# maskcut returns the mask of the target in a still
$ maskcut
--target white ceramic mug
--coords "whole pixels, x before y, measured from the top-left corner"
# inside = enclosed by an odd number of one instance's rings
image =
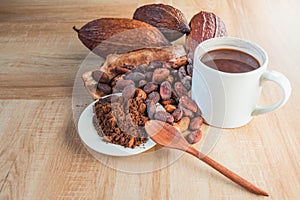
[[[210,125],[222,128],[233,128],[242,126],[248,123],[252,118],[252,116],[269,112],[274,110],[280,107],[286,103],[291,93],[291,86],[289,81],[282,73],[267,70],[268,60],[267,53],[260,47],[258,45],[251,42],[236,38],[230,37],[222,37],[207,40],[198,45],[194,54],[194,66],[192,82],[192,97],[196,102],[202,111],[203,118]],[[216,49],[230,49],[242,51],[256,58],[260,65],[260,67],[252,71],[240,73],[229,73],[216,70],[207,66],[200,60],[205,53]],[[282,91],[282,98],[274,104],[267,106],[257,106],[261,92],[261,83],[266,80],[273,81],[279,85]]]

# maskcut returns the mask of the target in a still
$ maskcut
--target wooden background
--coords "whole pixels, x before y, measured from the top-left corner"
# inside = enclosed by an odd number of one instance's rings
[[[72,90],[77,71],[89,52],[81,43],[72,29],[73,25],[80,27],[91,20],[103,17],[124,17],[131,18],[135,8],[141,5],[156,2],[144,0],[139,1],[105,0],[52,1],[2,0],[0,6],[0,199],[214,199],[264,199],[246,191],[189,155],[184,155],[171,165],[153,172],[137,174],[123,172],[112,168],[94,159],[83,146],[77,134],[72,115]],[[213,158],[270,193],[269,199],[299,199],[300,193],[300,158],[299,154],[300,136],[298,128],[300,117],[300,68],[299,64],[300,30],[300,2],[296,0],[256,0],[250,1],[197,0],[180,1],[160,1],[170,4],[180,9],[188,19],[201,10],[213,11],[224,20],[230,35],[251,40],[261,45],[269,54],[270,61],[269,68],[283,73],[290,79],[293,89],[290,100],[284,107],[272,113],[255,117],[251,123],[241,128],[223,131],[217,143],[209,154]],[[277,101],[281,92],[271,83],[266,83],[260,103],[266,104]]]

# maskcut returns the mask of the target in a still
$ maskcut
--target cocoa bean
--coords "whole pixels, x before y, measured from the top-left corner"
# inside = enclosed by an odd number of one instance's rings
[[[178,121],[181,120],[182,116],[183,116],[183,112],[181,108],[179,107],[177,108],[176,108],[172,114],[174,118],[174,121]]]
[[[165,81],[161,83],[160,88],[160,95],[163,100],[167,100],[171,98],[171,86],[169,82],[167,81]]]
[[[164,106],[164,108],[168,113],[172,113],[176,108],[176,106],[171,104],[168,104]]]
[[[144,64],[140,64],[142,65],[137,66],[135,70],[137,72],[146,73],[148,65]]]
[[[191,77],[187,75],[187,76],[182,79],[181,81],[184,87],[188,90],[192,89],[191,88],[191,84],[192,78]]]
[[[159,83],[160,83],[166,80],[170,73],[170,71],[168,69],[164,68],[158,68],[154,70],[152,78],[152,82]]]
[[[187,77],[187,75],[186,71],[185,66],[183,66],[179,68],[178,73],[178,77],[182,80],[186,75]]]
[[[92,74],[93,79],[97,82],[103,83],[107,83],[105,84],[109,83],[110,80],[109,79],[108,75],[104,72],[97,70],[95,71],[93,71]]]
[[[135,97],[138,98],[139,98],[145,101],[147,99],[147,95],[142,89],[138,88],[135,90]]]
[[[202,131],[200,130],[196,130],[191,132],[186,136],[186,140],[189,142],[187,143],[194,144],[200,141],[202,137]]]
[[[194,117],[194,113],[190,110],[183,107],[182,106],[180,103],[179,105],[181,108],[183,112],[183,116],[190,117],[188,118],[193,118]]]
[[[152,69],[155,70],[153,69],[159,68],[163,66],[163,62],[161,61],[151,61],[148,68],[148,71]]]
[[[127,74],[125,77],[125,79],[135,81],[133,82],[138,82],[143,79],[145,79],[145,75],[143,73],[139,72],[134,72]]]
[[[158,120],[172,124],[174,122],[174,118],[173,117],[170,113],[163,111],[157,111],[154,115],[154,119]]]
[[[193,65],[192,64],[188,64],[186,67],[187,74],[191,77],[192,77],[193,71]]]
[[[154,91],[155,92],[151,92],[148,96],[148,100],[150,100],[154,101],[155,104],[159,102],[160,100],[160,94],[159,93]]]
[[[97,84],[97,88],[102,92],[105,94],[111,94],[112,92],[112,88],[107,84],[98,82],[100,83]]]
[[[182,96],[179,100],[180,104],[185,108],[191,110],[193,112],[197,112],[198,107],[197,105],[190,97],[186,96]]]
[[[116,86],[116,85],[119,80],[123,80],[125,76],[125,74],[122,74],[118,75],[113,78],[112,77],[111,83],[112,84],[110,84],[112,88]]]
[[[143,88],[147,83],[147,81],[145,80],[140,80],[138,84],[139,89],[140,88]]]
[[[153,72],[146,72],[145,75],[146,80],[151,81],[152,81],[152,78]]]
[[[174,77],[171,75],[170,74],[167,78],[167,81],[172,85],[174,81]]]
[[[165,106],[166,105],[170,104],[175,105],[176,103],[177,102],[173,99],[170,99],[166,100],[162,100],[160,103]]]
[[[156,111],[156,103],[155,105],[154,101],[148,101],[146,102],[147,108],[148,117],[151,119],[155,118],[154,117],[154,115]]]
[[[126,80],[122,79],[118,81],[117,82],[115,86],[115,89],[119,90],[123,90],[126,86],[130,85],[134,85],[134,82],[131,80]]]
[[[149,94],[150,93],[157,90],[158,88],[158,84],[157,83],[149,82],[144,86],[143,90],[147,93]]]
[[[191,130],[196,130],[200,129],[201,126],[203,122],[203,118],[201,117],[196,117],[192,118],[192,119],[190,123],[189,128]]]
[[[176,93],[179,98],[183,96],[187,96],[188,95],[188,91],[181,82],[176,82],[174,85],[174,89]]]
[[[122,97],[127,100],[133,97],[135,93],[135,89],[136,89],[134,85],[131,84],[127,86],[122,90]]]

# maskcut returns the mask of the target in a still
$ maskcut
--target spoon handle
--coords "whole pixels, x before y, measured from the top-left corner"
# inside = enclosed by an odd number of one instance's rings
[[[220,164],[204,154],[200,152],[196,149],[195,148],[190,146],[190,147],[186,149],[186,153],[187,152],[196,157],[215,169],[216,170],[234,182],[243,187],[249,191],[253,193],[258,195],[269,196],[268,193],[257,187],[243,178],[238,175]]]

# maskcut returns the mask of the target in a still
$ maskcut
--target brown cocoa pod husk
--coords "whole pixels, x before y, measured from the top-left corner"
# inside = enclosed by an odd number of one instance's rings
[[[200,130],[196,130],[191,132],[186,136],[186,140],[187,140],[189,144],[194,144],[200,141],[202,137],[202,131]]]
[[[124,74],[132,70],[129,69],[124,67],[118,66],[116,67],[115,68],[115,72],[118,74]]]
[[[97,85],[98,90],[99,90],[105,94],[111,94],[112,90],[112,89],[108,84],[102,83],[99,82]]]
[[[93,79],[97,82],[103,83],[107,83],[105,84],[109,83],[110,80],[107,74],[104,72],[97,70],[95,71],[93,71],[92,74]]]
[[[199,117],[196,117],[192,118],[189,125],[189,129],[192,130],[196,130],[200,129],[201,126],[203,122],[203,118],[198,116]]]
[[[180,10],[173,7],[169,5],[161,4],[149,4],[138,8],[135,12],[132,19],[136,19],[145,22],[154,26],[158,28],[170,42],[176,40],[182,36],[190,31],[190,29],[186,19],[184,15]]]
[[[160,95],[162,100],[167,100],[171,98],[171,94],[172,90],[171,89],[171,84],[167,81],[165,81],[161,83],[160,88]]]
[[[227,31],[224,23],[221,18],[214,14],[209,12],[202,11],[193,16],[189,24],[190,26],[190,33],[187,34],[186,42],[186,46],[188,54],[188,58],[193,59],[194,51],[197,46],[197,45],[206,40],[211,38],[218,37],[227,36]]]
[[[78,32],[78,36],[84,45],[96,54],[100,56],[105,57],[110,54],[121,53],[126,53],[135,50],[152,47],[170,46],[171,44],[157,28],[151,25],[141,21],[132,19],[120,18],[100,18],[87,23],[81,29],[77,29],[74,25],[73,29]]]

